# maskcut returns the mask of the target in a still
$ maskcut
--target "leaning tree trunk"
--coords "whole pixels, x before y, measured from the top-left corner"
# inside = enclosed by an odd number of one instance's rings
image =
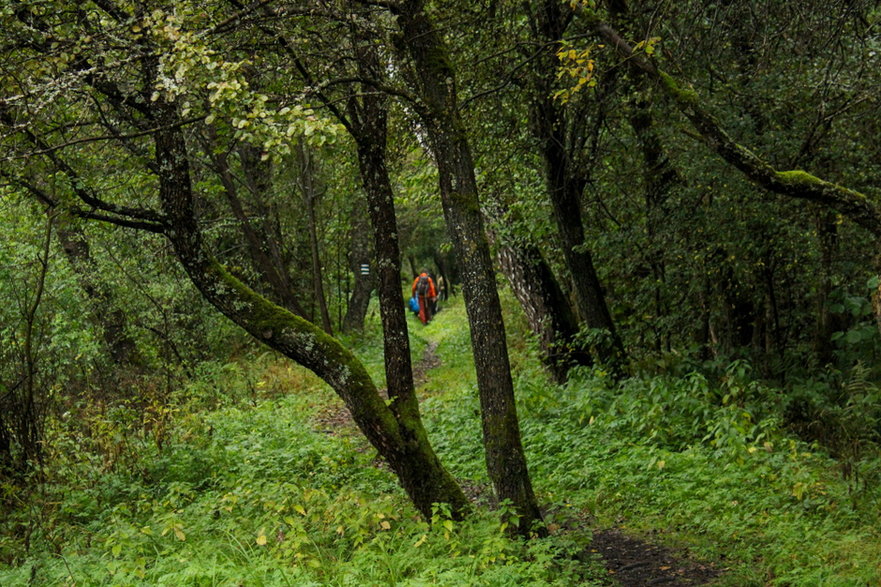
[[[330,385],[343,400],[358,427],[389,464],[421,514],[430,519],[433,503],[449,503],[456,512],[465,507],[461,491],[452,478],[441,466],[419,421],[401,417],[395,412],[401,408],[387,405],[359,360],[336,340],[311,323],[270,302],[229,274],[204,248],[200,231],[195,218],[188,156],[175,104],[159,101],[152,106],[160,130],[154,134],[157,169],[161,170],[159,177],[159,196],[168,227],[165,233],[189,277],[204,297],[222,313],[257,339],[309,369]]]
[[[391,409],[399,420],[407,424],[405,429],[413,434],[409,440],[418,444],[429,445],[422,424],[413,376],[406,314],[401,297],[401,258],[393,192],[386,163],[387,127],[387,98],[379,93],[366,91],[359,101],[350,101],[350,119],[349,128],[356,141],[360,175],[364,186],[373,233],[381,319],[383,328],[384,354],[387,389]],[[372,38],[362,39],[355,35],[358,69],[362,76],[383,79],[386,66],[378,56]],[[459,519],[471,508],[464,494],[440,463],[433,465],[444,480],[447,501],[452,507],[452,514]]]
[[[521,518],[520,532],[527,533],[535,530],[542,518],[533,491],[521,442],[503,320],[488,243],[484,231],[471,151],[464,125],[460,117],[454,71],[450,63],[445,44],[426,13],[422,0],[410,0],[395,7],[403,36],[402,43],[413,62],[415,73],[414,84],[421,100],[420,113],[439,172],[439,184],[445,217],[463,275],[463,290],[469,322],[480,401],[487,469],[499,499],[511,501]]]
[[[541,359],[546,368],[557,382],[565,383],[570,368],[580,365],[587,366],[592,365],[592,358],[589,351],[577,339],[579,324],[570,304],[537,246],[518,239],[511,239],[492,229],[490,233],[496,241],[497,260],[523,310],[532,331],[538,339]],[[489,215],[496,226],[504,225],[506,213],[495,201],[490,207]]]

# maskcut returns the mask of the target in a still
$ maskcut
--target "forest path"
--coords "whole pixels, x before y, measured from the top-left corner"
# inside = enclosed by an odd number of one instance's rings
[[[673,586],[685,586],[704,585],[710,583],[721,574],[719,570],[692,560],[666,547],[655,544],[627,535],[618,528],[593,530],[593,538],[589,548],[590,552],[601,556],[610,578],[624,587],[638,587],[658,585]]]
[[[346,431],[354,431],[356,428],[349,412],[344,405],[335,402],[333,405],[322,411],[315,418],[316,429],[328,434],[334,435]],[[418,388],[429,380],[428,372],[441,365],[441,361],[436,352],[440,342],[433,340],[429,340],[420,359],[413,364],[414,387]],[[386,388],[380,389],[381,395],[386,396]]]
[[[721,574],[719,570],[693,560],[667,547],[628,535],[621,528],[614,527],[602,529],[591,527],[593,538],[585,550],[587,555],[600,555],[607,571],[610,584],[625,587],[639,587],[661,585],[674,587],[704,585],[710,583]],[[318,415],[316,422],[317,428],[330,435],[355,433],[355,426],[345,406],[336,405]],[[418,389],[430,381],[431,370],[441,366],[442,362],[437,352],[440,341],[429,338],[420,358],[413,363],[414,386]],[[472,501],[491,505],[494,501],[491,496],[491,489],[464,479],[458,480]],[[385,464],[377,459],[375,465],[381,467]]]

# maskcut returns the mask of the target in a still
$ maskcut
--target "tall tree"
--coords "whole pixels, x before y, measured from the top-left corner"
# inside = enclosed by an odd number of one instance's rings
[[[584,123],[591,120],[581,112],[573,112],[558,99],[556,88],[558,58],[557,54],[567,28],[572,21],[572,13],[564,4],[555,0],[542,0],[535,6],[533,35],[540,50],[539,57],[533,61],[530,94],[534,132],[545,166],[545,177],[564,256],[574,287],[573,291],[578,312],[588,327],[602,332],[597,349],[602,360],[617,368],[623,360],[624,349],[611,315],[594,263],[592,254],[587,245],[582,217],[581,199],[589,178],[589,168],[584,163],[583,152],[594,133]],[[601,104],[594,112],[593,123],[597,130],[602,123],[603,109]]]
[[[445,42],[427,12],[423,0],[409,0],[392,6],[402,33],[401,44],[412,62],[411,82],[418,97],[419,112],[439,173],[439,186],[446,220],[463,274],[463,291],[471,329],[471,338],[478,384],[487,468],[498,497],[512,501],[521,518],[520,531],[526,533],[534,530],[542,519],[533,491],[521,442],[503,320],[488,243],[484,230],[469,139],[460,114],[455,71],[450,60]]]

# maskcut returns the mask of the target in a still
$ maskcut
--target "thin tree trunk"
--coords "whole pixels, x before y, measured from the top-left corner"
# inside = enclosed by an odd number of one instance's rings
[[[832,277],[834,256],[837,248],[837,225],[835,221],[835,214],[829,210],[817,209],[815,214],[820,254],[820,276],[816,300],[816,322],[814,340],[814,349],[821,366],[831,363],[833,359],[833,349],[831,337],[834,331],[834,324],[833,317],[829,309],[830,297],[833,287]]]
[[[36,328],[37,316],[46,287],[46,281],[49,268],[50,248],[55,220],[55,212],[47,215],[46,227],[38,261],[39,265],[35,289],[32,297],[28,302],[24,315],[24,331],[22,335],[22,377],[19,385],[20,389],[11,391],[12,409],[8,414],[12,422],[13,435],[17,439],[20,450],[17,461],[9,463],[14,474],[23,474],[32,467],[41,463],[43,455],[42,445],[44,417],[42,402],[38,398],[38,348]],[[10,455],[5,455],[9,460]]]
[[[299,182],[307,215],[312,271],[313,289],[315,300],[319,310],[323,328],[327,334],[333,335],[333,331],[329,312],[324,292],[322,267],[317,232],[317,214],[316,207],[321,195],[316,185],[314,165],[311,153],[302,139],[299,145]]]
[[[500,500],[510,500],[520,516],[520,532],[527,533],[536,530],[542,518],[533,491],[521,442],[503,320],[488,243],[484,231],[471,152],[463,122],[460,116],[455,84],[455,73],[450,63],[445,44],[425,12],[422,0],[410,0],[394,7],[403,35],[402,43],[413,61],[417,80],[415,84],[424,108],[420,112],[438,168],[440,190],[445,217],[464,277],[463,290],[469,320],[480,402],[488,473]]]
[[[354,278],[354,286],[348,302],[347,310],[342,322],[342,328],[344,332],[353,332],[363,330],[371,295],[376,283],[375,269],[372,259],[370,243],[370,228],[367,220],[369,216],[364,214],[364,207],[358,206],[353,212],[351,235],[348,256],[348,266]],[[364,274],[361,268],[366,265],[368,273]]]
[[[275,269],[280,275],[279,286],[296,301],[295,293],[297,289],[290,270],[289,256],[286,252],[285,243],[288,241],[282,231],[278,206],[269,198],[272,182],[270,160],[263,160],[261,150],[251,144],[241,143],[237,149],[243,170],[243,176],[257,213],[263,237],[262,242],[265,252]]]

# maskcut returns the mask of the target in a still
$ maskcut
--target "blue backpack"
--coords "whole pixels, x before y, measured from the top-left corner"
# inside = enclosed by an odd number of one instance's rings
[[[409,305],[410,310],[416,313],[420,312],[419,311],[419,304],[416,296],[414,294],[414,296],[410,298],[408,303]]]

